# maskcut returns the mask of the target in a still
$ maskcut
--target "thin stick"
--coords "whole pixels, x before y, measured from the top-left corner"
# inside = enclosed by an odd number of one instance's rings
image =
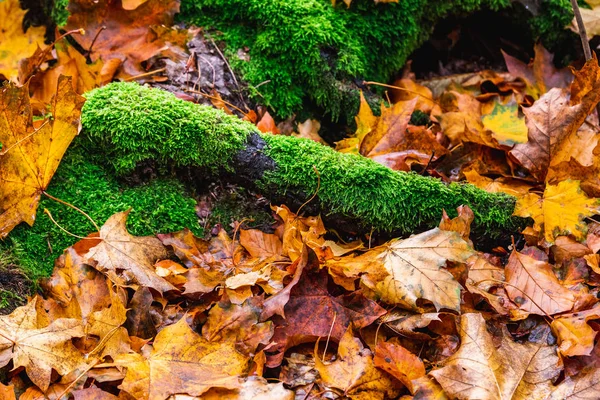
[[[48,209],[44,209],[44,213],[47,214],[51,221],[61,230],[68,235],[79,239],[85,239],[85,237],[74,234],[70,232],[64,228],[59,224],[56,221],[53,217],[51,213]]]
[[[49,121],[49,119],[46,119],[42,125],[29,134],[19,140],[10,146],[0,151],[0,156],[4,155],[11,149],[15,147],[41,130],[41,128],[45,126]]]
[[[166,66],[162,68],[158,69],[141,74],[124,79],[124,81],[131,81],[158,73],[163,72],[166,70]]]
[[[425,96],[420,93],[411,90],[396,86],[392,85],[385,84],[373,81],[363,81],[363,84],[368,85],[373,85],[385,87],[399,90],[414,94],[432,102],[437,105],[441,107],[441,105],[432,98]]]
[[[186,91],[197,94],[199,94],[208,98],[223,102],[224,103],[229,106],[243,114],[245,116],[248,114],[242,110],[234,105],[221,98],[220,98],[206,94],[200,91],[193,90],[187,89]]]
[[[572,8],[574,12],[577,26],[583,49],[586,61],[592,60],[592,54],[586,30],[580,10],[578,5],[577,0],[571,0]],[[596,104],[596,108],[598,119],[600,125],[600,104]]]
[[[327,339],[323,354],[323,361],[325,361],[326,353],[329,343],[330,339],[337,317],[337,312],[334,312],[334,316]]]
[[[301,205],[299,209],[297,210],[296,214],[299,215],[302,208],[312,201],[317,195],[320,189],[320,175],[315,165],[313,165],[313,169],[317,176],[317,187],[315,191],[311,197]]]
[[[591,50],[589,45],[589,41],[580,10],[578,6],[577,0],[571,0],[572,7],[574,12],[577,25],[582,44],[583,49],[586,61],[592,58]]]
[[[86,55],[89,56],[91,55],[92,51],[92,49],[101,32],[106,29],[107,29],[106,26],[102,26],[97,32],[91,43]]]
[[[240,97],[240,99],[246,108],[249,109],[249,108],[246,104],[241,93],[241,89],[239,84],[233,71],[228,61],[224,56],[212,38],[210,38],[212,44],[215,49],[223,60],[227,67],[238,90],[238,93]]]
[[[88,219],[99,233],[100,229],[96,222],[86,213],[82,210],[75,206],[51,195],[45,191],[41,192],[49,198],[73,209],[80,213]]]

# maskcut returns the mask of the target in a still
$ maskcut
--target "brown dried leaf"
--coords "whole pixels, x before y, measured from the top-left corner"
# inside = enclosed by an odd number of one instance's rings
[[[532,313],[546,316],[568,311],[573,308],[576,298],[573,292],[562,286],[554,274],[551,266],[546,262],[538,260],[517,251],[512,251],[505,269],[507,283],[506,290],[512,301],[519,305],[520,309]]]
[[[322,384],[327,388],[333,388],[341,390],[345,396],[351,397],[359,395],[363,397],[381,398],[385,396],[392,398],[396,396],[399,388],[391,378],[376,368],[370,350],[364,347],[359,339],[353,336],[351,327],[349,327],[342,337],[338,349],[338,358],[329,364],[322,361],[317,353],[318,346],[315,346],[315,367],[320,373]]]
[[[52,369],[56,370],[59,374],[64,375],[80,366],[84,363],[83,354],[76,349],[70,341],[74,338],[84,336],[82,321],[75,319],[58,319],[50,323],[45,315],[38,313],[44,313],[37,304],[41,302],[40,297],[36,297],[26,305],[18,308],[12,314],[5,316],[0,316],[0,367],[6,366],[12,358],[14,368],[24,367],[29,377],[34,384],[44,391],[49,387]]]
[[[156,274],[154,268],[154,263],[159,259],[166,258],[167,252],[159,239],[150,236],[142,237],[135,237],[128,233],[126,227],[126,221],[130,210],[112,215],[101,228],[100,233],[101,243],[90,249],[85,258],[90,263],[105,273],[115,283],[119,285],[140,285],[149,287],[161,293],[177,289],[167,281]]]
[[[497,349],[486,327],[485,321],[481,314],[469,313],[461,316],[460,332],[461,338],[461,346],[457,352],[445,361],[443,367],[430,372],[450,397],[460,399],[545,399],[552,390],[552,380],[561,373],[561,365],[555,347],[537,343],[528,342],[521,344],[515,343],[505,331],[501,346]]]

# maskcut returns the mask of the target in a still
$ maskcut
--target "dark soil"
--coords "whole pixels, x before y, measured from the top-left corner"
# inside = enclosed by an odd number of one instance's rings
[[[32,283],[30,279],[24,275],[16,265],[10,264],[5,266],[0,266],[0,315],[9,314],[17,307],[24,305],[32,290]]]

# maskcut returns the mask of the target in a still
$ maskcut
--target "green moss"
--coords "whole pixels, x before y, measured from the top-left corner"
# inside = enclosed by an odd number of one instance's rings
[[[67,8],[70,0],[54,0],[51,12],[50,17],[55,24],[60,27],[66,25],[67,20],[69,15]]]
[[[199,105],[179,99],[166,91],[154,90],[136,83],[114,83],[87,93],[81,119],[87,137],[103,151],[106,162],[110,163],[118,175],[129,173],[141,162],[151,160],[164,165],[185,166],[191,165],[215,170],[228,167],[232,155],[243,146],[246,136],[255,128],[236,117],[217,111],[212,107]]]
[[[396,172],[361,156],[340,153],[309,140],[281,136],[263,135],[269,146],[265,152],[276,161],[279,169],[266,175],[260,184],[266,191],[273,187],[298,193],[306,193],[308,197],[315,191],[320,178],[318,197],[324,213],[348,215],[361,220],[365,227],[408,234],[424,228],[430,228],[438,225],[444,208],[450,215],[455,214],[456,207],[465,204],[471,207],[475,215],[474,228],[488,236],[500,235],[502,231],[513,233],[521,220],[511,217],[516,199],[508,195],[488,193],[468,184],[446,184],[434,178],[428,178],[412,173]],[[317,169],[318,175],[313,171],[313,166]]]
[[[77,206],[86,212],[100,225],[110,216],[117,212],[132,209],[128,219],[128,230],[135,235],[148,235],[160,232],[172,232],[186,227],[200,235],[202,231],[195,214],[195,200],[187,194],[182,184],[176,180],[167,178],[156,179],[147,184],[134,187],[122,187],[109,170],[89,160],[102,160],[102,155],[96,155],[84,148],[80,137],[78,143],[68,151],[52,181],[48,191],[51,195]],[[10,248],[17,258],[19,264],[30,277],[35,278],[48,275],[52,271],[54,259],[60,255],[62,250],[79,240],[66,234],[53,224],[43,210],[47,208],[58,223],[70,232],[83,237],[95,230],[93,226],[84,216],[70,208],[47,198],[42,198],[38,210],[35,225],[31,227],[22,224],[15,229],[0,247]]]
[[[259,101],[272,107],[283,118],[312,103],[330,113],[334,119],[342,113],[352,117],[355,110],[346,108],[354,102],[348,98],[356,95],[354,82],[364,79],[385,82],[402,67],[408,57],[428,36],[439,19],[452,14],[464,14],[486,7],[494,10],[511,5],[509,0],[462,0],[450,2],[441,0],[405,0],[397,3],[377,4],[371,0],[354,0],[348,9],[340,0],[334,8],[329,0],[282,1],[278,0],[182,0],[180,19],[202,26],[215,28],[221,32],[230,61],[236,70],[253,86],[262,85],[253,93],[261,95]],[[237,56],[238,49],[249,47],[249,61],[244,61]]]

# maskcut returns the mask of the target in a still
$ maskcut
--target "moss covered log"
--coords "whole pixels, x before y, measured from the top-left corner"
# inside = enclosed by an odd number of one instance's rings
[[[135,235],[150,235],[155,233],[176,231],[186,227],[200,235],[202,231],[195,213],[196,202],[187,192],[182,183],[172,178],[162,177],[143,184],[132,186],[122,184],[115,178],[113,169],[105,167],[103,161],[104,155],[96,152],[85,137],[78,137],[64,157],[47,191],[54,196],[77,206],[89,214],[98,224],[102,224],[108,217],[117,212],[131,209],[128,221],[128,230]],[[47,208],[55,220],[64,228],[75,235],[86,236],[95,230],[94,226],[81,214],[66,206],[43,196],[38,208],[35,224],[31,227],[21,224],[9,234],[8,238],[0,242],[0,253],[7,251],[14,256],[16,261],[30,278],[35,278],[48,275],[52,272],[54,261],[65,248],[75,243],[78,239],[61,231],[43,211]]]
[[[216,38],[224,42],[229,60],[234,68],[251,86],[251,93],[260,96],[260,102],[271,106],[279,116],[285,117],[304,109],[320,109],[335,119],[341,114],[353,118],[358,107],[357,85],[363,80],[386,82],[401,69],[409,56],[429,36],[440,19],[453,15],[466,15],[482,9],[497,10],[511,8],[511,13],[523,20],[525,36],[549,38],[548,43],[554,43],[573,17],[569,0],[541,0],[533,16],[520,3],[509,0],[405,0],[394,3],[377,3],[372,0],[353,0],[349,8],[340,0],[334,8],[329,0],[281,1],[277,0],[182,0],[179,20],[219,31]],[[239,49],[248,49],[248,56],[240,56]]]
[[[330,148],[305,139],[260,134],[253,125],[215,109],[186,102],[165,91],[144,87],[134,83],[115,83],[88,93],[82,113],[83,134],[107,154],[106,158],[118,174],[128,173],[138,162],[151,160],[163,165],[196,167],[212,170],[218,169],[229,171],[240,183],[256,187],[273,198],[289,195],[304,203],[319,188],[315,202],[324,215],[331,214],[354,221],[364,228],[406,234],[438,225],[443,209],[452,213],[458,205],[468,204],[475,214],[474,228],[489,237],[498,237],[515,231],[520,220],[511,216],[515,202],[515,198],[501,194],[491,194],[467,184],[445,184],[438,180],[411,173],[396,172],[361,156],[339,153]]]

